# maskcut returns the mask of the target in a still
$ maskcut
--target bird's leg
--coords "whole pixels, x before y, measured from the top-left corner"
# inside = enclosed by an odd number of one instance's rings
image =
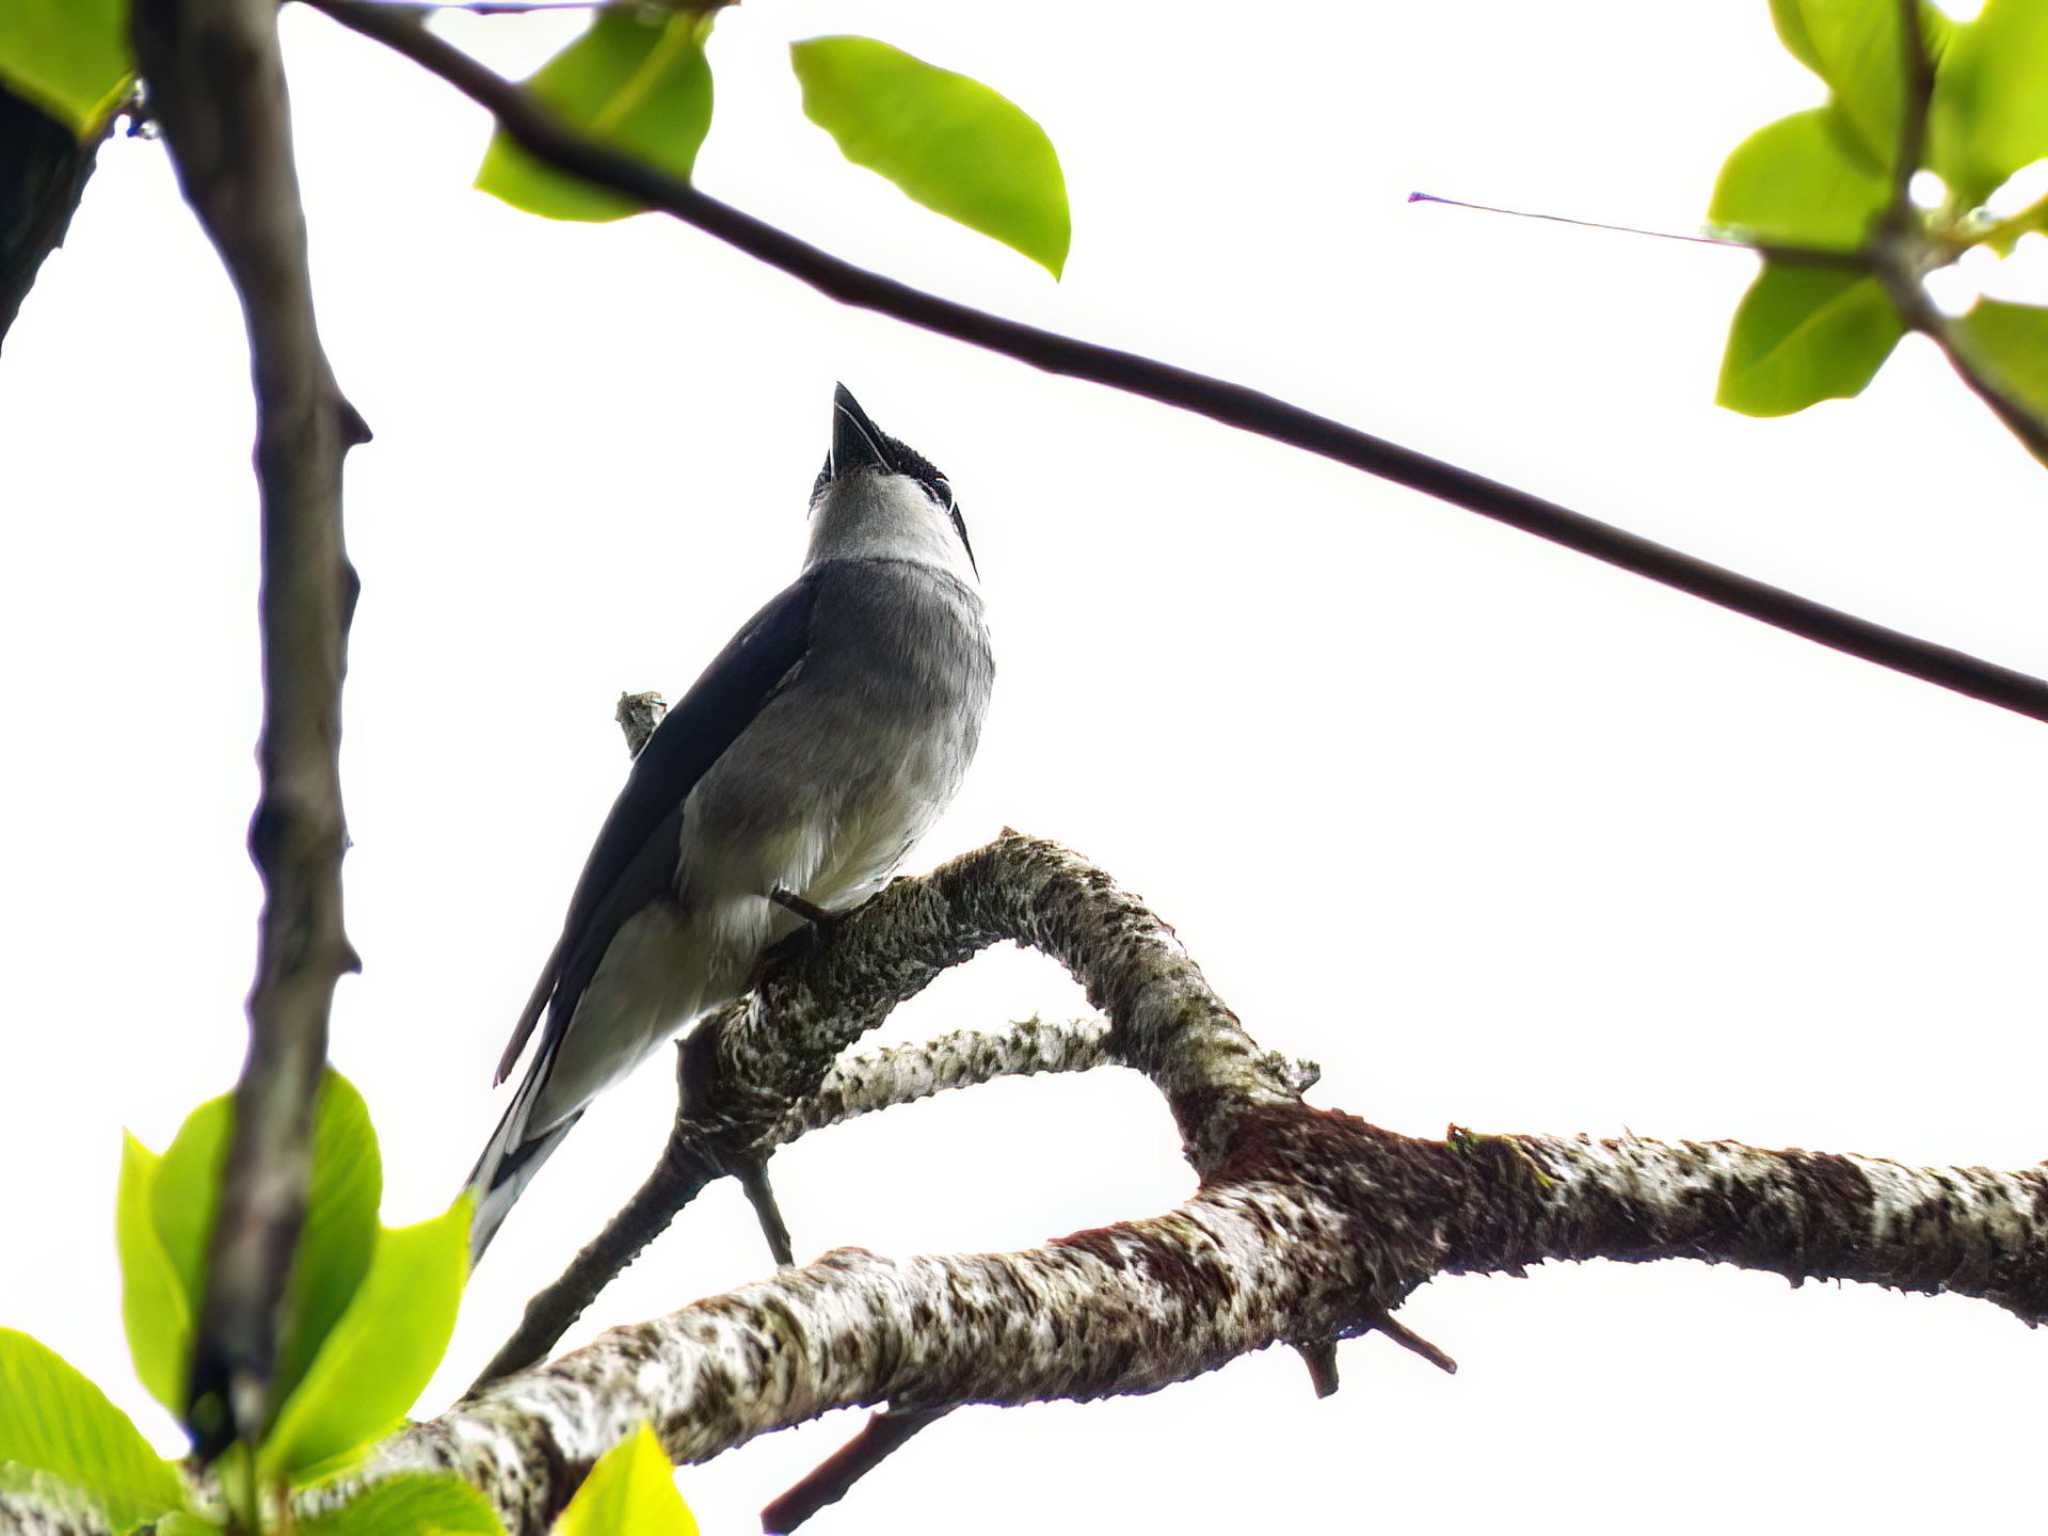
[[[822,934],[828,933],[845,919],[846,914],[835,914],[827,911],[787,888],[778,886],[769,896],[770,901],[799,917]]]
[[[734,1160],[733,1172],[755,1213],[765,1239],[777,1264],[786,1267],[794,1264],[792,1239],[782,1216],[768,1177],[766,1156]]]

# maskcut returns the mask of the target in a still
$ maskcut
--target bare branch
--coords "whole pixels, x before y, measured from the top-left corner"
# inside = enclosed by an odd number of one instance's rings
[[[951,1088],[967,1087],[1004,1075],[1086,1070],[1108,1061],[1106,1020],[1054,1025],[1032,1019],[1001,1035],[961,1030],[920,1046],[888,1047],[841,1061],[827,1070],[816,1091],[790,1106],[765,1132],[758,1154],[726,1146],[731,1127],[681,1114],[656,1169],[598,1237],[585,1247],[557,1280],[529,1301],[520,1325],[478,1377],[473,1390],[540,1361],[609,1282],[709,1184],[725,1172],[742,1173],[741,1161],[830,1125]],[[770,1242],[779,1263],[791,1261],[787,1248],[777,1249],[771,1230]]]
[[[2031,1323],[2048,1314],[2048,1173],[1910,1167],[1873,1158],[1762,1150],[1737,1144],[1460,1135],[1436,1142],[1401,1137],[1337,1113],[1288,1104],[1238,1116],[1231,1149],[1194,1199],[1165,1216],[1084,1232],[1025,1253],[891,1260],[852,1248],[652,1322],[618,1330],[543,1369],[507,1379],[385,1445],[364,1477],[441,1466],[481,1487],[516,1533],[542,1531],[593,1459],[648,1418],[678,1461],[703,1461],[754,1436],[841,1407],[882,1403],[924,1411],[966,1401],[1006,1404],[1152,1391],[1269,1344],[1352,1336],[1371,1329],[1416,1286],[1436,1274],[1517,1272],[1549,1259],[1692,1260],[1990,1299]],[[1048,1320],[1083,1317],[1087,1329],[1047,1327]]]
[[[1924,157],[1936,71],[1921,23],[1923,0],[1898,0],[1902,76],[1901,116],[1891,201],[1879,219],[1864,256],[1905,325],[1933,340],[1960,379],[2043,464],[2048,466],[2048,419],[2002,380],[1997,369],[1975,356],[1966,335],[1932,300],[1923,281],[1929,271],[1954,259],[1961,249],[1929,238],[1925,220],[1912,201],[1911,185]]]
[[[1899,26],[1902,81],[1901,112],[1893,180],[1893,207],[1910,215],[1912,211],[1911,184],[1922,163],[1927,140],[1928,118],[1935,86],[1935,70],[1922,27],[1923,0],[1895,0]]]
[[[189,1415],[203,1452],[218,1451],[238,1430],[260,1427],[286,1277],[303,1216],[311,1109],[325,1059],[329,1005],[338,975],[358,965],[343,930],[341,864],[346,841],[337,759],[347,629],[358,586],[341,538],[341,468],[344,451],[370,434],[338,389],[317,336],[274,4],[266,0],[136,0],[132,24],[136,54],[186,196],[218,250],[241,299],[249,332],[257,407],[257,465],[262,517],[261,622],[265,713],[259,752],[262,786],[249,843],[265,887],[256,980],[249,1000],[250,1044],[235,1099],[235,1124],[210,1252],[208,1289],[195,1344]]]
[[[1167,925],[1100,871],[1056,844],[1010,832],[918,880],[899,880],[815,941],[774,956],[752,995],[698,1026],[680,1054],[681,1109],[661,1162],[628,1204],[552,1286],[530,1301],[520,1327],[478,1379],[480,1385],[540,1360],[593,1298],[707,1183],[766,1155],[786,1117],[819,1092],[840,1052],[943,971],[1004,938],[1036,948],[1065,964],[1113,1022],[1103,1049],[1152,1078],[1165,1094],[1198,1172],[1221,1153],[1232,1117],[1246,1106],[1296,1103],[1305,1069],[1257,1048],[1210,989]],[[1014,1056],[1021,1065],[1036,1047],[1025,1041]]]
[[[997,1033],[962,1029],[923,1043],[885,1047],[840,1060],[827,1072],[815,1091],[792,1105],[768,1133],[776,1145],[784,1145],[808,1133],[895,1105],[913,1102],[943,1091],[974,1086],[1007,1076],[1086,1071],[1115,1061],[1109,1049],[1110,1024],[1103,1018],[1048,1022],[1033,1016]]]
[[[408,56],[493,113],[506,133],[537,159],[680,219],[805,282],[836,301],[884,314],[1059,374],[1117,388],[1288,444],[1438,498],[1829,647],[2040,720],[2048,720],[2048,681],[1862,619],[1704,561],[1470,471],[1364,433],[1243,386],[1002,318],[930,294],[843,261],[630,156],[579,135],[520,90],[433,34],[394,16],[391,8],[345,0],[307,0],[314,8]]]
[[[854,1484],[951,1409],[930,1410],[882,1410],[871,1415],[861,1430],[835,1453],[762,1510],[761,1521],[764,1536],[787,1536],[819,1511],[845,1497]]]

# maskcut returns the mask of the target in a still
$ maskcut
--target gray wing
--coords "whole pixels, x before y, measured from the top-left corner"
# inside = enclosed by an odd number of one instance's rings
[[[562,933],[523,1011],[499,1065],[495,1081],[505,1081],[543,1012],[549,1017],[541,1048],[549,1054],[613,938],[628,918],[673,888],[683,802],[704,774],[735,741],[801,663],[808,650],[818,582],[808,573],[775,597],[746,623],[666,716],[637,759],[594,844],[571,899]]]

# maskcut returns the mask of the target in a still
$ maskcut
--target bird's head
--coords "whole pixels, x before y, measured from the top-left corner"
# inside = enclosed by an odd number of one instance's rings
[[[979,581],[964,519],[946,476],[912,448],[879,430],[843,384],[835,385],[832,442],[812,493],[811,565],[828,559],[897,558],[948,568],[967,582]]]

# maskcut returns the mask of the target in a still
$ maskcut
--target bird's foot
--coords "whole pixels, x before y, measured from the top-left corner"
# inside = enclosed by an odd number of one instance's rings
[[[824,909],[784,887],[777,887],[769,896],[770,901],[801,918],[822,936],[827,935],[845,921],[847,914],[835,914]]]

